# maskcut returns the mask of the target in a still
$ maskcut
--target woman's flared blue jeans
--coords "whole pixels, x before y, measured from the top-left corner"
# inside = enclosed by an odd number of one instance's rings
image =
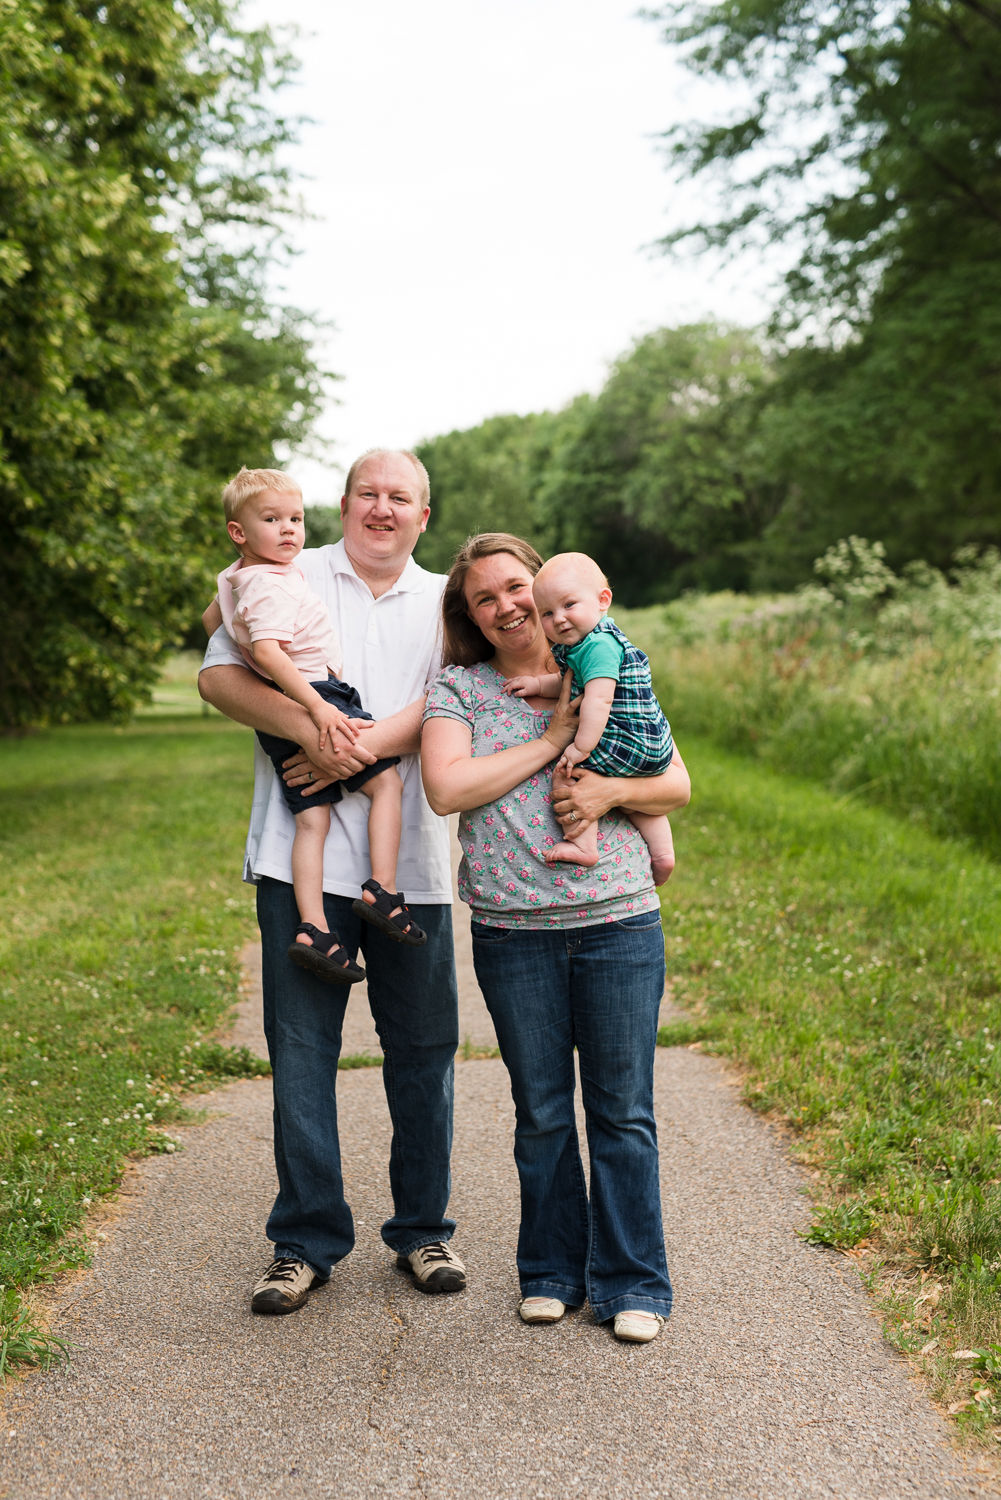
[[[518,1266],[522,1296],[550,1296],[576,1307],[587,1298],[599,1321],[631,1308],[668,1316],[672,1303],[661,1216],[658,1148],[653,1106],[653,1072],[659,1011],[664,981],[664,945],[659,913],[646,913],[613,923],[559,930],[508,929],[472,923],[475,971],[493,1020],[516,1107],[515,1158],[520,1178],[522,1215],[518,1246]],[[590,1163],[589,1201],[575,1119],[574,1047],[578,1052]]]

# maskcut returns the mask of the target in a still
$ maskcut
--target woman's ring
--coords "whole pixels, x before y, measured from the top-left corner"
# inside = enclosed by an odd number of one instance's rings
[[[315,780],[315,773],[309,772],[309,780],[312,784]]]
[[[577,815],[573,810],[569,815],[569,821],[573,822],[577,822]]]

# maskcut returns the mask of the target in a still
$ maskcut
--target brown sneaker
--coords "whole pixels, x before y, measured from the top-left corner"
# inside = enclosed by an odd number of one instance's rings
[[[278,1314],[290,1313],[299,1309],[306,1301],[311,1288],[326,1285],[306,1262],[287,1258],[276,1258],[254,1288],[251,1305],[253,1313]]]
[[[446,1293],[464,1290],[466,1286],[465,1268],[462,1262],[444,1242],[433,1242],[419,1247],[408,1256],[398,1255],[396,1263],[399,1269],[413,1276],[416,1288],[430,1294]]]

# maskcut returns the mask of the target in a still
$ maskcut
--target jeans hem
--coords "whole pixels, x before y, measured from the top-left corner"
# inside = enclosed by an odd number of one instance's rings
[[[309,1260],[297,1249],[274,1243],[273,1248],[273,1259],[286,1258],[300,1261],[309,1266],[320,1281],[325,1282],[329,1280],[333,1267],[338,1262],[332,1262],[330,1269],[326,1272],[319,1270],[315,1264]]]
[[[454,1233],[454,1229],[443,1229],[440,1234],[425,1237],[412,1242],[407,1249],[397,1249],[387,1240],[383,1240],[394,1254],[407,1257],[415,1251],[429,1244],[448,1243]]]
[[[611,1320],[619,1313],[629,1311],[640,1311],[658,1315],[666,1319],[670,1316],[673,1304],[672,1299],[653,1299],[642,1296],[631,1296],[627,1294],[602,1303],[592,1303],[592,1309],[597,1320],[603,1323]]]
[[[522,1299],[539,1296],[554,1298],[573,1308],[581,1307],[586,1299],[586,1294],[583,1289],[566,1286],[552,1281],[534,1281],[532,1282],[522,1282],[520,1288]]]

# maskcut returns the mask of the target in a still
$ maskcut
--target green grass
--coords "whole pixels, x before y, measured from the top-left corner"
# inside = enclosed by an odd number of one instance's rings
[[[88,1246],[79,1230],[89,1205],[116,1186],[126,1155],[177,1149],[164,1127],[185,1115],[177,1095],[213,1076],[243,1076],[267,1070],[266,1065],[211,1042],[211,1033],[236,1000],[239,950],[252,932],[253,895],[238,879],[252,783],[249,732],[219,717],[141,721],[129,729],[81,726],[0,743],[0,1287],[19,1288],[86,1260]]]
[[[218,711],[203,701],[198,693],[197,681],[203,655],[201,651],[180,651],[172,654],[166,658],[159,682],[152,695],[152,701],[137,710],[137,717],[173,717],[193,715],[207,718],[219,716]]]
[[[918,563],[896,579],[870,546],[855,539],[820,561],[831,587],[782,596],[691,595],[666,606],[638,611],[615,610],[619,624],[650,656],[656,690],[682,741],[692,732],[790,775],[808,777],[854,799],[881,805],[943,836],[963,838],[998,859],[1001,852],[1001,558],[991,550],[978,560],[968,557],[948,578]]]
[[[912,1314],[922,1275],[938,1277],[943,1289],[936,1306],[944,1352],[1001,1338],[1001,868],[968,847],[939,839],[882,811],[848,803],[813,783],[796,781],[705,742],[681,739],[695,787],[692,805],[674,820],[680,865],[663,895],[669,979],[691,1018],[662,1032],[664,1043],[691,1044],[729,1056],[745,1069],[744,1097],[756,1110],[787,1120],[798,1137],[798,1152],[817,1174],[817,1212],[810,1238],[819,1245],[878,1247],[897,1290],[909,1351],[927,1342],[928,1317]],[[966,1421],[990,1421],[981,1404]]]

